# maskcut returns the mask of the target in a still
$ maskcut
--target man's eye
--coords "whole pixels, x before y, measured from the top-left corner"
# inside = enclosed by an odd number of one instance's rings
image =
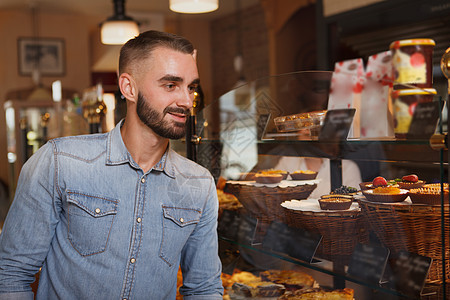
[[[196,91],[197,87],[198,86],[189,86],[188,89],[190,93],[194,93]]]
[[[166,88],[171,90],[175,88],[177,86],[174,84],[166,84]]]

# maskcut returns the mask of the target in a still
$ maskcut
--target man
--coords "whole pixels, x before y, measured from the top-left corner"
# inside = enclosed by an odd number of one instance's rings
[[[0,299],[33,299],[30,287],[36,273],[41,268],[37,299],[175,299],[178,267],[183,271],[183,286],[179,289],[186,299],[222,299],[221,265],[219,260],[216,229],[218,204],[214,180],[207,170],[175,153],[169,146],[169,139],[176,139],[185,135],[185,123],[193,101],[193,94],[199,83],[194,50],[190,42],[182,37],[150,30],[127,42],[122,48],[119,61],[119,87],[127,102],[127,116],[111,132],[103,134],[58,138],[49,142],[27,161],[21,173],[15,198],[8,215],[0,239]]]

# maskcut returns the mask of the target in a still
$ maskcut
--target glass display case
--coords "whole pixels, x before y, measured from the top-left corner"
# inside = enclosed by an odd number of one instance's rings
[[[448,154],[447,150],[446,95],[433,94],[409,104],[408,130],[398,135],[397,126],[403,116],[391,84],[379,84],[378,99],[370,89],[349,90],[346,106],[336,105],[338,89],[332,89],[336,73],[319,71],[290,73],[255,80],[230,91],[198,113],[192,131],[197,135],[196,160],[209,169],[217,181],[219,200],[219,222],[218,226],[227,298],[242,299],[271,295],[273,299],[302,299],[300,293],[332,293],[340,299],[397,299],[401,298],[444,299],[450,296],[448,286],[450,270],[449,257]],[[356,79],[349,75],[345,81],[353,84]],[[367,77],[363,86],[369,86],[372,79]]]

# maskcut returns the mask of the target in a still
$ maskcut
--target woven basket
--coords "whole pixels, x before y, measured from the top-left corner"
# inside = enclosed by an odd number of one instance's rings
[[[354,248],[358,242],[363,243],[368,243],[368,231],[363,221],[362,215],[360,211],[353,210],[347,211],[334,211],[320,212],[304,211],[288,209],[283,207],[286,215],[287,224],[292,227],[301,228],[305,229],[311,232],[322,234],[322,240],[316,253],[318,257],[334,261],[341,260],[347,261],[353,252]]]
[[[390,203],[376,203],[367,201],[363,199],[358,199],[361,208],[364,216],[367,220],[371,229],[382,243],[394,253],[401,251],[406,251],[424,256],[431,257],[433,260],[426,283],[439,283],[443,281],[442,266],[441,212],[441,207],[428,205],[410,205]],[[450,216],[448,207],[444,210],[446,245],[446,279],[450,278],[449,245],[449,222]]]
[[[250,215],[265,223],[269,223],[275,220],[285,222],[285,215],[284,210],[281,206],[282,202],[294,199],[300,200],[308,198],[308,197],[317,186],[317,184],[307,184],[290,187],[279,187],[255,186],[236,184],[231,184],[227,183],[225,187],[225,191],[231,193],[236,196],[246,209]]]

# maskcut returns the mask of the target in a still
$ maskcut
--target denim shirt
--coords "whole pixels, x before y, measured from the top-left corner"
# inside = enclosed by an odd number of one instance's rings
[[[183,271],[183,286],[179,289],[186,299],[222,299],[221,264],[218,256],[217,227],[218,200],[213,178],[206,169],[179,155],[169,148],[159,162],[145,174],[131,157],[122,140],[120,130],[121,122],[110,133],[53,139],[42,147],[26,162],[21,172],[15,197],[0,236],[0,299],[33,299],[30,285],[34,280],[34,274],[42,268],[36,299],[175,299],[178,267]]]

